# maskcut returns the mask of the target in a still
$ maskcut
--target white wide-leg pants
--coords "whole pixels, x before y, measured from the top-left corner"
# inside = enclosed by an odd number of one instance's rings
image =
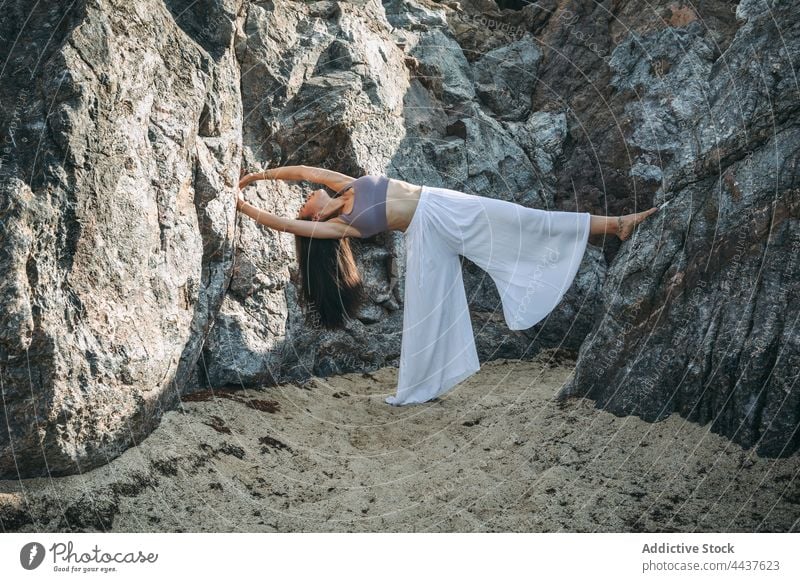
[[[424,186],[413,217],[404,234],[406,247],[406,273],[404,297],[404,314],[397,393],[384,399],[388,404],[399,405],[425,402],[448,391],[480,369],[462,275],[460,254],[469,259],[492,276],[501,298],[505,321],[511,330],[527,329],[545,318],[561,300],[573,281],[586,248],[590,229],[590,213],[552,211],[530,208],[514,203],[442,188]]]

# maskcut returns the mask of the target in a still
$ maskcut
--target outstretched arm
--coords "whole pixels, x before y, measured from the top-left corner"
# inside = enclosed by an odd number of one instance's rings
[[[262,172],[248,174],[241,179],[240,184],[240,189],[254,181],[266,179],[295,180],[302,180],[324,184],[330,188],[337,191],[345,186],[354,180],[352,177],[333,171],[321,168],[299,165],[301,166],[287,166],[268,169]]]
[[[260,224],[279,231],[312,238],[342,238],[346,236],[357,236],[358,232],[347,224],[331,221],[316,221],[289,219],[259,209],[240,198],[237,201],[237,210],[255,220]]]

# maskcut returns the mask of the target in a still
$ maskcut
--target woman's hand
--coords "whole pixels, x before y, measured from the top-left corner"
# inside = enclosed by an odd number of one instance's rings
[[[245,173],[243,169],[240,177],[239,188],[240,190],[244,188],[251,183],[259,180],[263,180],[268,178],[268,169],[260,172]]]
[[[242,206],[245,202],[241,195],[240,191],[243,189],[253,181],[251,175],[252,174],[245,174],[244,170],[242,169],[238,186],[239,190],[236,193],[236,210],[239,211],[241,210]]]
[[[254,181],[254,174],[247,174],[242,177],[239,182],[239,189],[241,190]]]

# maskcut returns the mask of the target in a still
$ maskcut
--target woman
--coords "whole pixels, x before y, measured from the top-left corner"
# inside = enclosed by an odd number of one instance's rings
[[[324,184],[337,192],[332,197],[322,188],[309,194],[295,221],[257,209],[239,197],[237,209],[267,227],[295,234],[303,297],[306,306],[315,308],[325,328],[343,327],[347,316],[352,318],[364,299],[362,284],[347,238],[354,237],[366,238],[389,229],[404,232],[406,259],[403,326],[397,393],[385,402],[396,405],[424,402],[441,395],[477,371],[480,367],[467,305],[459,254],[471,260],[491,276],[501,297],[505,321],[511,330],[527,329],[542,320],[560,302],[578,270],[590,234],[614,234],[626,241],[635,226],[659,208],[617,217],[596,216],[585,213],[542,210],[444,188],[420,186],[382,176],[363,176],[357,180],[334,171],[304,166],[286,166],[244,176],[239,185],[240,189],[260,179],[302,180]]]

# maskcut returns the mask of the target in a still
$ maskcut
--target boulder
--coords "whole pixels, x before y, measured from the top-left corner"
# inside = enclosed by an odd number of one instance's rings
[[[764,456],[788,456],[800,449],[800,393],[796,385],[800,343],[793,306],[800,300],[800,190],[797,186],[800,145],[800,101],[793,73],[800,64],[800,25],[787,4],[757,11],[755,3],[741,3],[736,13],[741,25],[724,53],[717,55],[696,19],[684,27],[651,31],[622,41],[611,54],[612,84],[620,92],[636,90],[638,97],[627,102],[620,122],[627,145],[636,155],[630,165],[655,164],[661,171],[655,202],[669,202],[624,245],[609,269],[602,300],[602,313],[581,348],[575,375],[558,396],[584,395],[615,414],[633,414],[655,422],[675,412]]]
[[[75,2],[66,10],[62,4],[19,1],[6,4],[0,26],[1,52],[9,57],[0,88],[0,125],[5,143],[0,160],[0,263],[4,276],[0,288],[0,414],[0,478],[15,478],[84,472],[110,460],[151,432],[166,409],[174,408],[191,381],[206,333],[222,301],[233,263],[234,196],[241,155],[241,102],[239,98],[239,68],[230,48],[241,2],[162,2],[158,0]]]

